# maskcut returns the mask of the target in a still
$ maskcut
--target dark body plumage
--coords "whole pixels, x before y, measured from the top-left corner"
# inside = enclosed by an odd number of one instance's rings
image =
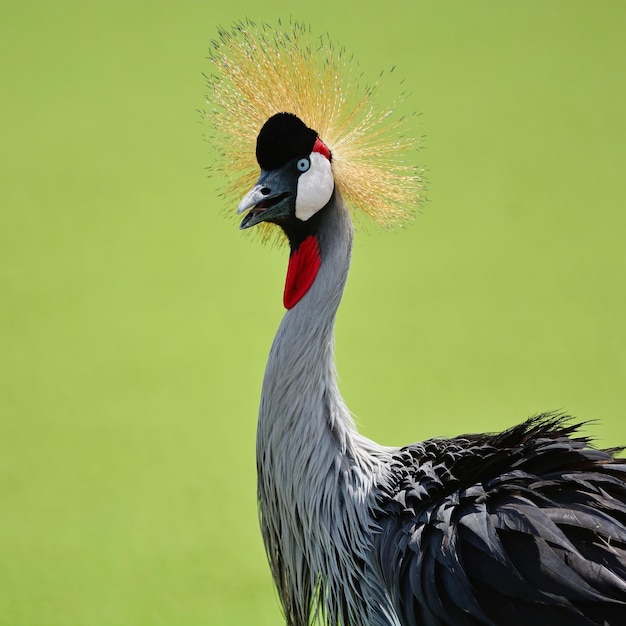
[[[436,439],[398,449],[391,463],[394,481],[381,489],[377,519],[381,530],[375,540],[376,560],[403,625],[463,625],[467,624],[550,625],[626,624],[626,463],[613,458],[614,450],[602,451],[591,448],[585,438],[574,436],[578,428],[559,415],[546,413],[498,435],[471,435],[450,439]]]

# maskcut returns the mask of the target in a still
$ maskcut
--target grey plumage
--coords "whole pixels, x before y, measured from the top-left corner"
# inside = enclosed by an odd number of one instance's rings
[[[336,189],[316,226],[322,263],[315,281],[299,303],[285,313],[272,347],[264,379],[257,435],[258,492],[262,533],[288,626],[305,626],[318,619],[334,626],[384,626],[490,624],[583,624],[626,624],[626,466],[609,451],[593,450],[562,415],[543,415],[498,435],[470,435],[453,439],[436,439],[402,448],[383,447],[359,435],[337,388],[333,357],[333,326],[350,264],[353,224]]]
[[[298,625],[308,624],[310,611],[318,607],[331,624],[385,624],[392,623],[374,615],[373,605],[389,601],[379,597],[380,587],[369,583],[372,575],[365,572],[375,523],[370,511],[375,505],[375,485],[382,480],[385,465],[391,458],[390,454],[358,434],[337,388],[333,352],[333,331],[335,316],[347,277],[352,241],[352,224],[337,192],[330,201],[333,209],[324,213],[319,239],[322,266],[315,282],[300,305],[286,312],[272,346],[264,378],[257,437],[258,490],[262,531],[273,573],[289,624]]]

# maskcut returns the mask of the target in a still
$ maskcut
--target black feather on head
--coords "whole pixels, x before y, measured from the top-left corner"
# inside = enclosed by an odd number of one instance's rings
[[[307,156],[312,152],[317,138],[317,132],[309,128],[294,114],[284,112],[275,114],[267,120],[261,129],[257,138],[256,157],[261,168],[265,170],[272,170],[282,167],[288,162],[298,157]]]

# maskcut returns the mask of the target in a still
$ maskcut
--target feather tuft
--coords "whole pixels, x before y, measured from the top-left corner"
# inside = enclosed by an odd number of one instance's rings
[[[379,109],[372,104],[384,81],[384,75],[373,85],[367,86],[353,58],[348,56],[344,48],[336,46],[327,35],[314,39],[309,28],[299,23],[275,27],[246,20],[237,24],[231,30],[221,29],[211,45],[209,56],[215,71],[208,79],[208,109],[204,113],[210,124],[210,139],[220,157],[210,169],[228,181],[220,194],[235,204],[243,189],[251,188],[258,176],[258,166],[255,160],[255,143],[259,130],[267,119],[277,112],[293,112],[309,127],[315,129],[332,153],[332,163],[337,188],[350,207],[358,209],[384,227],[397,226],[413,216],[422,199],[422,169],[403,160],[401,156],[417,148],[417,139],[402,132],[408,121],[395,110],[406,96],[402,95],[390,107]]]

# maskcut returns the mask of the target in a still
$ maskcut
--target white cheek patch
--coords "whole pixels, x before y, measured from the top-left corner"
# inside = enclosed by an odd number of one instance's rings
[[[334,180],[330,161],[324,156],[316,151],[309,155],[310,167],[305,173],[301,174],[298,180],[297,193],[295,207],[295,214],[298,219],[306,221],[327,204],[331,197],[334,189]]]

